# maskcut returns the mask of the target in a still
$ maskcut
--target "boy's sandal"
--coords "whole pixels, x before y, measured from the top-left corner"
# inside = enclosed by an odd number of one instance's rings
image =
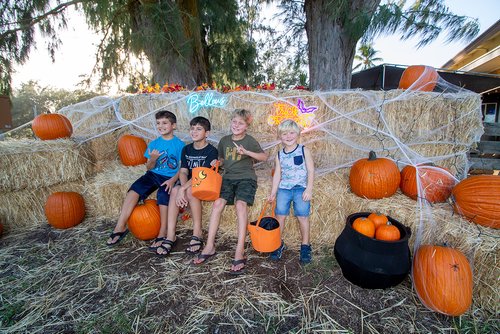
[[[176,241],[172,241],[167,239],[163,241],[161,245],[157,248],[156,253],[157,256],[162,257],[168,256],[171,252],[177,240]],[[164,253],[158,253],[158,249],[159,250],[162,249],[166,252]]]
[[[244,259],[234,260],[232,262],[232,266],[236,266],[240,264],[244,264],[243,265],[240,269],[236,270],[232,270],[232,268],[231,267],[230,274],[235,275],[240,275],[245,273],[247,258],[242,258]]]
[[[206,263],[206,262],[217,254],[215,251],[214,253],[210,254],[203,254],[201,253],[191,262],[195,265],[200,265]],[[195,262],[196,259],[201,260],[200,262]]]
[[[162,243],[167,240],[169,240],[165,237],[158,237],[154,239],[153,244],[157,243],[158,242],[162,242]],[[152,246],[152,245],[148,247],[148,249],[154,252],[156,252],[156,251],[160,246],[161,245],[157,246]]]
[[[106,245],[109,246],[113,246],[117,244],[128,234],[129,230],[127,228],[125,231],[121,232],[114,232],[109,235],[109,238],[113,239],[118,236],[118,240],[117,238],[113,243],[113,241],[110,243],[106,242]]]
[[[192,237],[191,235],[191,240],[189,245],[188,246],[185,251],[188,254],[194,255],[199,253],[201,250],[203,246],[203,239],[193,235]],[[198,248],[194,251],[192,249],[194,248]],[[192,241],[196,241],[193,243],[191,243]]]

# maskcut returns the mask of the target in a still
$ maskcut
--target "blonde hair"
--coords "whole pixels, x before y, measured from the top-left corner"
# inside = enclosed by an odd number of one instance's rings
[[[298,124],[294,121],[290,119],[285,119],[278,125],[277,132],[279,138],[283,133],[290,132],[294,132],[300,135],[300,128]]]
[[[248,124],[246,125],[250,125],[253,119],[253,117],[250,111],[245,109],[235,109],[232,114],[231,120],[232,119],[234,119],[236,117],[240,117]]]

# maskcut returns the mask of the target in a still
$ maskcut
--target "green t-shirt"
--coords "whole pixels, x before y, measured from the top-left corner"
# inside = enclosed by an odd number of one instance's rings
[[[258,142],[250,135],[246,134],[244,138],[237,141],[232,139],[232,135],[228,135],[222,138],[221,139],[218,145],[219,158],[224,159],[224,178],[233,180],[244,179],[250,179],[257,180],[256,174],[253,166],[254,164],[254,159],[246,155],[241,155],[237,153],[237,149],[234,143],[243,146],[246,150],[257,153],[263,152],[263,150]]]

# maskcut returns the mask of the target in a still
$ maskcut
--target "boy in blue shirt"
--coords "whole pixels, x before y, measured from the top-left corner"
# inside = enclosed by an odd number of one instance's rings
[[[132,184],[123,202],[122,209],[116,225],[107,242],[108,247],[118,244],[125,237],[128,232],[126,225],[131,214],[139,200],[144,200],[152,193],[158,189],[157,196],[157,201],[160,210],[161,226],[158,236],[152,246],[157,248],[166,235],[168,211],[168,207],[170,198],[170,192],[178,178],[178,173],[180,165],[181,151],[185,144],[173,134],[176,127],[176,116],[170,111],[162,110],[155,114],[157,130],[161,136],[149,143],[144,155],[147,159],[146,166],[148,171]]]

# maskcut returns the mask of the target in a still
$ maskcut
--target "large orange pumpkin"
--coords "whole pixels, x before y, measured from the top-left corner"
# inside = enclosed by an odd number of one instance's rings
[[[141,240],[150,240],[158,236],[160,228],[160,212],[156,200],[149,199],[143,203],[139,203],[134,209],[129,218],[127,223],[130,231],[135,237]]]
[[[32,122],[32,129],[34,133],[39,139],[44,140],[50,140],[62,138],[68,138],[72,136],[73,130],[72,125],[68,118],[61,114],[51,113],[53,114],[43,114],[36,116]]]
[[[472,176],[461,181],[453,188],[452,193],[453,203],[455,211],[477,224],[498,229],[500,228],[500,176],[490,175],[479,175]]]
[[[400,172],[396,164],[391,160],[384,158],[377,158],[375,152],[371,151],[369,154],[369,158],[356,161],[351,168],[349,178],[351,189],[356,195],[370,199],[378,199],[392,196],[398,189],[400,182]]]
[[[472,301],[472,293],[473,281],[471,267],[466,257],[458,250],[448,247],[429,245],[423,245],[417,251],[414,257],[412,274],[414,287],[421,302],[429,309],[451,316],[457,316],[462,314],[470,308]]]
[[[147,160],[144,154],[147,148],[147,144],[142,138],[132,135],[124,135],[119,138],[118,144],[118,150],[119,156],[122,162],[126,166],[135,166],[140,165],[146,163]]]
[[[400,188],[403,193],[416,201],[418,195],[417,178],[417,168],[418,170],[419,182],[422,190],[421,197],[432,203],[445,202],[451,194],[452,189],[455,184],[455,180],[448,170],[444,168],[436,166],[418,165],[416,169],[415,166],[408,165],[403,168],[401,172],[401,177]]]
[[[66,229],[77,225],[82,222],[85,216],[85,203],[83,198],[78,192],[55,192],[48,197],[45,206],[44,211],[49,224],[55,228]]]
[[[398,88],[401,89],[408,89],[420,91],[432,91],[435,87],[439,76],[437,72],[433,67],[421,65],[413,65],[405,69],[400,80]]]

